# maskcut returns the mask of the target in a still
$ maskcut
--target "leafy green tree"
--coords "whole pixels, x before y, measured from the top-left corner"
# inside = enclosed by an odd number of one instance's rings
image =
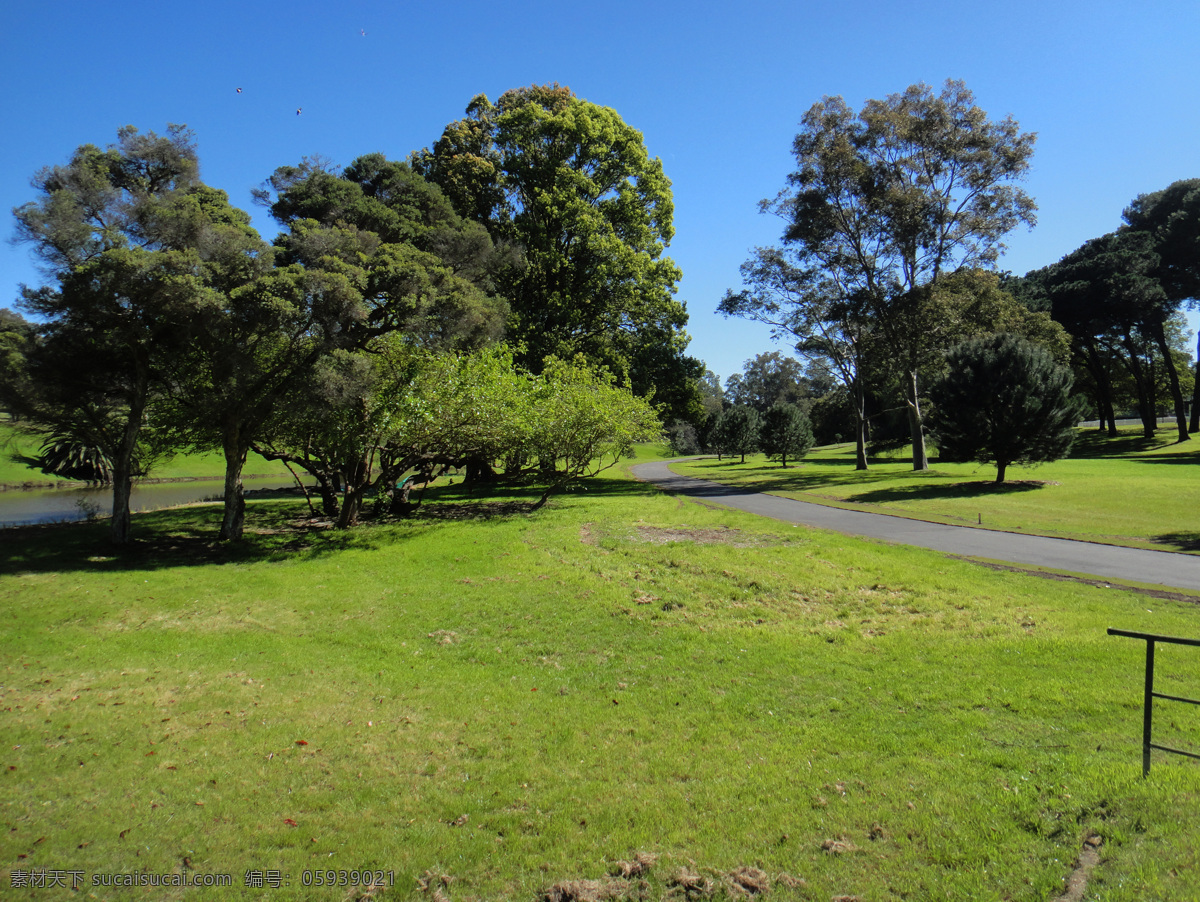
[[[992,122],[962,81],[947,81],[939,94],[921,83],[881,100],[869,100],[856,116],[840,97],[826,97],[807,112],[792,147],[799,168],[789,177],[789,187],[762,207],[787,221],[784,242],[792,249],[794,274],[786,282],[788,290],[835,308],[849,307],[854,317],[822,315],[822,321],[841,325],[866,319],[880,336],[875,353],[888,352],[903,375],[915,470],[926,469],[918,377],[928,358],[928,342],[919,325],[926,296],[943,277],[958,270],[991,267],[1003,249],[1002,238],[1020,223],[1034,223],[1034,202],[1013,184],[1027,172],[1035,135],[1021,132],[1012,117]]]
[[[761,418],[756,409],[746,406],[733,406],[724,412],[715,425],[711,439],[712,443],[723,453],[740,455],[741,463],[745,463],[745,455],[759,450]]]
[[[778,404],[767,411],[763,417],[760,435],[760,447],[770,460],[779,459],[783,468],[787,468],[787,460],[789,456],[795,459],[801,458],[813,447],[814,439],[811,424],[805,412],[794,404]]]
[[[506,307],[488,292],[496,251],[484,228],[461,220],[438,190],[413,173],[408,166],[371,154],[356,160],[340,174],[314,160],[278,169],[258,196],[288,230],[276,238],[275,266],[237,285],[228,283],[189,350],[189,391],[178,393],[191,410],[195,445],[217,444],[226,456],[226,506],[221,538],[239,539],[245,522],[240,473],[248,452],[256,444],[317,476],[326,510],[346,525],[356,521],[365,490],[377,479],[372,417],[376,367],[356,354],[389,333],[402,333],[414,347],[443,350],[477,347],[494,340],[502,329]],[[239,212],[229,218],[229,240],[236,241],[238,227],[250,241],[248,218]],[[268,249],[259,249],[252,259],[270,262]],[[350,491],[340,502],[335,498],[343,485]],[[354,423],[363,431],[356,439],[350,435]]]
[[[647,400],[619,385],[609,372],[581,362],[569,362],[550,357],[535,383],[529,407],[527,442],[542,463],[553,462],[555,475],[536,506],[544,505],[552,493],[564,490],[573,481],[597,474],[615,465],[632,450],[634,444],[655,439],[661,435],[662,425],[655,410]]]
[[[197,182],[197,161],[190,131],[181,126],[169,126],[166,137],[122,127],[116,143],[103,151],[92,145],[79,146],[68,164],[44,168],[32,180],[40,198],[15,209],[18,240],[30,244],[52,284],[37,289],[23,288],[23,306],[45,319],[27,357],[29,393],[20,400],[22,413],[36,424],[98,450],[111,463],[113,492],[112,542],[122,545],[130,540],[129,494],[138,463],[144,466],[152,444],[144,430],[186,343],[190,318],[210,297],[197,268],[201,253],[173,230],[171,212]]]
[[[512,310],[508,339],[521,350],[518,361],[532,372],[539,373],[547,358],[571,359],[580,354],[591,363],[607,367],[644,397],[653,391],[672,416],[686,418],[699,416],[694,380],[701,375],[703,365],[685,355],[687,310],[674,296],[681,272],[663,252],[674,234],[672,194],[660,161],[647,153],[641,133],[626,124],[614,110],[582,100],[565,87],[544,84],[507,91],[493,104],[483,94],[471,100],[466,118],[450,124],[432,148],[413,155],[414,169],[441,187],[461,215],[484,225],[494,238],[520,246],[524,264],[507,268],[498,279]]]
[[[996,484],[1004,483],[1007,466],[1049,461],[1064,457],[1073,443],[1083,407],[1083,399],[1072,395],[1072,377],[1069,369],[1056,363],[1048,351],[1018,336],[1000,334],[961,343],[947,353],[948,372],[930,389],[934,403],[933,434],[941,455],[947,460],[995,462],[997,469]]]

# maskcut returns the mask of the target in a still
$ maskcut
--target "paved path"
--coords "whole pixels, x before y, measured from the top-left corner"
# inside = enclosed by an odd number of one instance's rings
[[[632,475],[672,493],[684,495],[779,520],[962,555],[1113,579],[1200,591],[1200,556],[1121,547],[1087,542],[1016,534],[979,528],[946,525],[892,516],[837,508],[747,490],[671,473],[668,462],[656,462],[633,466]]]

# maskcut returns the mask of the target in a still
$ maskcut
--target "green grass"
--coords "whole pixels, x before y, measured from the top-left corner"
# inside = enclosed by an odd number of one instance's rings
[[[1007,484],[995,486],[995,466],[934,461],[927,472],[913,472],[910,457],[873,458],[867,472],[854,470],[854,446],[817,449],[802,461],[785,469],[759,455],[722,460],[707,459],[672,467],[676,472],[804,500],[945,523],[979,525],[1002,530],[1164,550],[1200,552],[1200,440],[1176,443],[1164,436],[1150,441],[1127,431],[1113,440],[1089,432],[1081,436],[1071,458],[1030,468],[1009,467]]]
[[[90,889],[99,898],[263,898],[243,884],[247,869],[291,875],[270,899],[353,899],[350,888],[303,888],[304,870],[368,868],[394,872],[396,883],[375,898],[415,899],[422,874],[447,875],[450,899],[535,899],[561,880],[599,879],[640,851],[657,855],[643,896],[661,899],[683,867],[719,885],[739,866],[761,868],[776,899],[1049,899],[1061,891],[1086,834],[1105,838],[1089,899],[1198,899],[1200,764],[1156,753],[1151,779],[1140,778],[1141,643],[1105,636],[1107,626],[1200,637],[1196,604],[994,570],[933,554],[794,527],[666,497],[617,474],[531,514],[511,511],[521,494],[497,494],[490,509],[447,488],[421,519],[339,533],[306,525],[296,502],[251,502],[244,546],[217,546],[215,508],[199,506],[136,516],[137,548],[114,555],[99,524],[11,529],[0,544],[0,596],[5,735],[0,766],[6,890],[14,869],[173,873],[233,874],[232,890]],[[1200,696],[1200,653],[1159,647],[1159,687],[1167,693]],[[1200,716],[1161,705],[1161,742],[1198,748]],[[846,845],[841,855],[821,848],[829,839]],[[47,889],[36,898],[78,897]]]
[[[55,476],[49,476],[19,460],[13,460],[14,456],[35,457],[42,443],[39,437],[23,433],[8,422],[0,420],[0,485],[53,484],[67,481]],[[148,475],[152,479],[194,478],[199,479],[220,479],[224,477],[225,467],[221,452],[182,454],[161,460]],[[269,462],[251,451],[244,471],[245,475],[289,477],[286,469],[280,462]]]

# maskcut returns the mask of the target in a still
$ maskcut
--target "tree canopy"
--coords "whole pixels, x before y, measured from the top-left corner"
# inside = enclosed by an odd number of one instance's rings
[[[155,449],[155,435],[144,431],[186,344],[191,316],[213,300],[204,276],[204,247],[194,242],[186,222],[205,234],[210,223],[197,224],[192,192],[199,185],[197,160],[191,133],[183,126],[170,126],[165,137],[122,127],[116,143],[103,150],[90,144],[78,147],[68,164],[44,168],[32,180],[39,198],[15,209],[18,240],[29,244],[53,283],[38,289],[22,287],[23,306],[45,320],[27,353],[25,392],[15,400],[21,413],[59,438],[74,439],[97,451],[111,466],[114,497],[111,537],[117,545],[129,541],[131,480]]]
[[[625,123],[615,111],[576,97],[568,88],[555,85],[530,86],[506,92],[494,104],[481,94],[471,101],[464,119],[449,124],[433,147],[413,155],[413,168],[441,187],[459,214],[485,226],[495,240],[518,246],[523,259],[498,275],[500,289],[511,305],[508,339],[519,349],[518,362],[537,373],[549,356],[568,360],[579,354],[625,379],[639,395],[656,394],[675,416],[699,416],[699,400],[693,385],[703,366],[685,355],[687,310],[674,296],[681,271],[664,252],[674,234],[672,194],[660,160],[649,157],[641,133]]]

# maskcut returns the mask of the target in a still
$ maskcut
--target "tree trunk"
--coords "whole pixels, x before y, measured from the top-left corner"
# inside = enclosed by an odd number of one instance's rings
[[[1128,367],[1134,379],[1139,401],[1139,415],[1143,425],[1144,437],[1153,439],[1156,429],[1156,412],[1152,394],[1147,385],[1148,379],[1141,360],[1134,347],[1131,337],[1126,333],[1123,340],[1123,344],[1128,356]]]
[[[865,410],[865,388],[860,377],[856,378],[853,385],[856,422],[856,470],[864,471],[868,470],[868,461],[866,448],[867,436],[867,422]]]
[[[1197,352],[1197,362],[1195,368],[1195,373],[1196,377],[1194,386],[1189,426],[1189,432],[1194,433],[1200,430],[1200,337],[1198,337]]]
[[[120,442],[113,459],[113,505],[110,529],[110,541],[115,545],[127,545],[131,540],[131,522],[130,503],[133,461],[145,409],[146,388],[148,381],[142,367],[138,366],[138,384],[135,388]]]
[[[1005,476],[1007,464],[1007,461],[999,460],[997,462],[997,476],[994,484],[1003,484],[1005,480]]]
[[[353,462],[351,466],[347,468],[345,489],[343,493],[340,514],[336,523],[337,528],[341,529],[350,528],[358,523],[358,516],[361,509],[363,497],[370,482],[371,474],[371,464],[367,458],[363,457]]]
[[[129,543],[131,530],[130,498],[131,492],[131,456],[122,452],[118,459],[114,461],[113,476],[113,493],[112,516],[110,524],[110,541],[116,545],[125,545]]]
[[[929,468],[924,439],[922,417],[919,402],[917,371],[909,371],[906,381],[907,399],[907,411],[912,443],[912,459],[914,471],[923,471]]]
[[[222,541],[239,541],[243,538],[245,514],[245,501],[242,474],[249,447],[241,441],[241,433],[237,423],[225,425],[222,436],[222,448],[225,462],[224,499],[223,517],[218,539]]]
[[[1099,430],[1104,431],[1107,427],[1107,432],[1110,437],[1114,437],[1118,434],[1115,419],[1115,410],[1112,399],[1112,386],[1107,367],[1098,350],[1090,341],[1085,347],[1083,356],[1087,367],[1092,375],[1097,387],[1097,395]]]
[[[1152,324],[1155,341],[1164,360],[1164,364],[1168,377],[1168,383],[1173,402],[1178,435],[1178,442],[1190,441],[1185,405],[1177,373],[1165,335],[1162,322],[1155,320]]]

